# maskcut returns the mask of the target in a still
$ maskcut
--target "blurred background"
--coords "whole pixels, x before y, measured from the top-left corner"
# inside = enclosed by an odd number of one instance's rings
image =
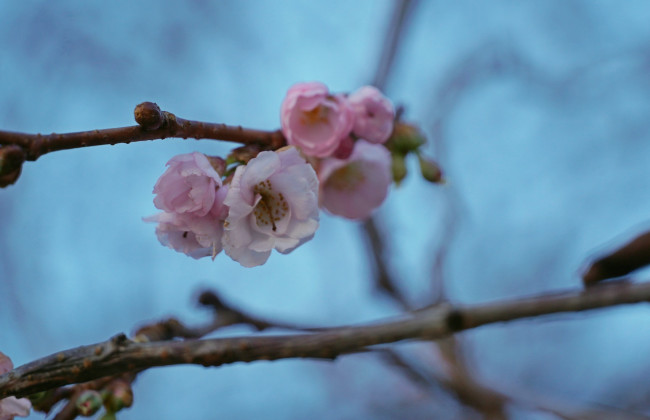
[[[618,246],[650,226],[650,4],[645,1],[387,1],[140,1],[90,2],[30,0],[0,2],[0,127],[4,130],[47,133],[77,131],[133,125],[133,107],[148,100],[181,117],[272,130],[279,127],[279,106],[288,87],[298,81],[319,80],[340,93],[374,82],[428,135],[427,153],[443,165],[448,183],[441,187],[422,181],[415,161],[409,162],[410,174],[401,187],[393,189],[370,226],[323,215],[317,237],[288,256],[273,254],[266,265],[248,270],[223,255],[198,261],[162,247],[142,217],[154,214],[152,187],[172,155],[196,151],[225,156],[233,144],[177,139],[56,152],[25,164],[18,183],[0,192],[0,349],[20,365],[60,350],[105,340],[112,335],[173,315],[191,324],[208,320],[209,314],[194,305],[199,289],[210,287],[244,311],[280,321],[319,326],[369,322],[442,299],[463,304],[580,288],[579,272],[588,258]],[[121,419],[232,418],[326,419],[393,418],[479,419],[485,417],[523,419],[590,418],[635,418],[631,413],[650,413],[649,308],[639,305],[579,314],[566,314],[479,328],[440,343],[414,343],[392,346],[390,352],[345,356],[334,362],[293,360],[232,365],[209,369],[194,366],[153,369],[141,374],[136,382],[134,407],[119,414]],[[400,294],[390,294],[378,287],[367,231],[377,229],[385,249],[383,261]],[[251,333],[245,326],[220,331],[213,336]]]

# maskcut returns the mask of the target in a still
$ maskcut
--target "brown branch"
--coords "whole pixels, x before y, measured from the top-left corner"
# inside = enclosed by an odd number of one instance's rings
[[[591,264],[583,275],[583,281],[586,286],[590,286],[603,280],[623,276],[650,264],[650,232],[645,232],[612,253],[598,259]]]
[[[412,12],[416,8],[417,1],[409,0],[400,0],[395,3],[386,32],[384,46],[377,66],[372,84],[383,91],[394,66],[395,58],[404,38],[404,32],[408,25]],[[363,223],[363,233],[366,238],[375,273],[374,275],[376,288],[399,304],[402,309],[406,310],[410,309],[410,305],[406,297],[399,289],[394,278],[390,275],[388,266],[385,260],[384,241],[379,227],[380,223],[376,217],[371,217]],[[403,110],[399,109],[397,120],[399,120]]]
[[[277,149],[285,144],[285,139],[280,130],[274,131],[265,131],[227,125],[187,120],[177,117],[173,114],[160,110],[157,105],[150,102],[144,102],[136,107],[134,112],[137,122],[141,125],[125,127],[60,134],[53,133],[48,135],[20,133],[5,131],[0,131],[0,146],[13,145],[19,146],[25,154],[25,160],[34,161],[43,155],[55,151],[102,145],[123,143],[170,138],[169,137],[220,140],[245,144],[257,144],[265,146],[270,149]]]
[[[369,253],[372,260],[372,266],[374,270],[375,284],[376,289],[393,299],[402,309],[406,310],[411,309],[409,302],[398,287],[396,281],[390,273],[388,266],[385,260],[385,242],[380,231],[375,217],[371,216],[362,225],[364,234],[368,243]]]
[[[173,318],[140,327],[133,333],[133,342],[146,342],[163,341],[177,339],[197,339],[219,329],[233,325],[249,325],[259,331],[271,328],[279,328],[298,331],[312,331],[293,325],[268,321],[249,314],[225,302],[215,291],[205,290],[197,298],[199,305],[212,309],[213,316],[211,321],[202,325],[191,327]],[[32,402],[35,410],[51,414],[55,405],[64,400],[68,400],[55,416],[53,420],[63,420],[75,418],[79,415],[78,400],[88,390],[97,391],[102,395],[111,394],[111,390],[117,386],[123,389],[127,389],[131,392],[131,385],[143,369],[139,369],[104,377],[72,386],[64,386],[49,390],[36,398]]]
[[[374,79],[371,84],[383,91],[393,67],[394,61],[397,54],[398,50],[402,43],[405,28],[408,27],[407,22],[418,1],[408,0],[395,1],[393,12],[391,14],[391,20],[387,28],[385,41],[383,43],[384,48],[378,62]]]
[[[467,306],[453,306],[445,304],[418,313],[411,317],[369,325],[335,328],[315,333],[269,336],[255,336],[194,340],[139,343],[129,340],[122,334],[104,342],[63,351],[19,367],[0,377],[0,398],[12,395],[20,397],[66,384],[82,382],[122,372],[131,372],[159,366],[182,364],[199,364],[205,366],[218,366],[229,363],[290,358],[310,358],[333,359],[342,354],[363,351],[368,346],[411,339],[430,340],[445,337],[457,332],[489,324],[556,313],[580,311],[617,305],[650,301],[650,283],[603,285],[586,290]]]

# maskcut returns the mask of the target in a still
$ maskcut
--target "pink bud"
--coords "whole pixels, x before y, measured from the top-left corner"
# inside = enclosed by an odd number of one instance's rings
[[[385,143],[390,136],[393,130],[395,111],[391,102],[376,88],[372,86],[364,86],[348,96],[348,100],[355,114],[355,120],[353,131],[355,135],[372,143]]]
[[[158,180],[153,191],[157,195],[154,199],[154,205],[164,211],[176,213],[189,213],[199,216],[204,216],[210,211],[214,203],[216,191],[222,184],[220,176],[211,165],[207,157],[201,153],[196,152],[174,156],[167,164],[169,167]]]
[[[288,144],[298,146],[307,156],[322,157],[330,156],[337,148],[344,137],[348,136],[352,128],[354,121],[353,113],[345,98],[339,95],[335,96],[329,94],[328,89],[324,84],[316,82],[294,84],[289,90],[281,106],[281,120],[282,130],[287,140]]]
[[[154,191],[157,195],[154,199],[154,205],[165,212],[144,219],[145,221],[158,223],[156,233],[160,242],[164,245],[197,259],[207,256],[215,257],[222,249],[223,222],[227,215],[228,210],[223,203],[229,186],[223,186],[221,179],[204,154],[196,153],[175,156],[168,163],[169,167],[155,185]]]

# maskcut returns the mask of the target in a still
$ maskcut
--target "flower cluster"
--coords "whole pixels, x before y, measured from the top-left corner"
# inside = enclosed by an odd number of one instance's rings
[[[13,420],[14,416],[27,417],[29,414],[32,407],[31,403],[28,399],[23,398],[8,397],[0,400],[0,420]],[[9,357],[0,352],[0,375],[10,371],[13,369],[13,364]]]
[[[289,90],[281,106],[281,120],[282,130],[289,144],[299,147],[304,154],[310,157],[317,170],[320,184],[319,202],[321,206],[333,214],[356,220],[367,218],[386,198],[391,181],[391,157],[389,151],[383,146],[393,131],[395,112],[392,104],[376,87],[364,86],[348,96],[329,93],[327,86],[318,82],[309,82],[294,84]]]
[[[303,159],[294,147],[275,152],[265,151],[249,161],[247,165],[238,166],[230,183],[224,185],[219,174],[212,166],[207,156],[197,152],[174,157],[168,163],[169,167],[154,186],[154,205],[163,212],[145,219],[145,221],[158,222],[156,233],[162,244],[197,259],[206,256],[214,257],[223,249],[230,256],[244,266],[251,267],[265,263],[274,248],[282,253],[288,253],[313,236],[318,226],[317,191],[318,181],[313,168]]]
[[[322,82],[298,83],[290,88],[281,106],[282,131],[289,145],[276,151],[262,151],[254,157],[227,170],[223,160],[195,153],[176,156],[167,163],[168,167],[154,187],[154,205],[163,212],[144,220],[158,223],[156,234],[162,244],[197,259],[207,256],[215,257],[221,250],[245,267],[254,267],[265,263],[273,249],[286,254],[312,238],[319,224],[319,206],[336,215],[357,220],[366,218],[385,200],[391,181],[391,154],[384,145],[393,132],[394,108],[376,87],[366,86],[349,95],[331,94]]]

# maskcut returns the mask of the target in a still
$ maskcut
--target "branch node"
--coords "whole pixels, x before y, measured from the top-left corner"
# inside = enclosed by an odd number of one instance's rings
[[[111,338],[110,341],[111,346],[118,349],[122,349],[127,347],[133,342],[123,333],[119,333]]]

